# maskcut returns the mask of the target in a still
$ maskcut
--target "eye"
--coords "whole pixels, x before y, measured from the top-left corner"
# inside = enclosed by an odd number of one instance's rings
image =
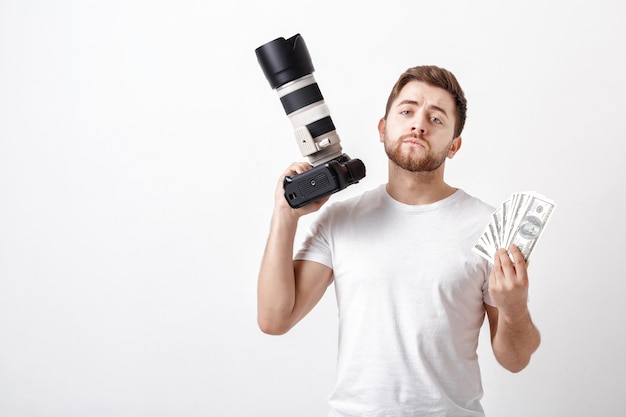
[[[411,114],[411,110],[410,110],[404,109],[406,110],[401,110],[400,113],[402,115],[407,116]]]
[[[430,118],[431,122],[432,122],[436,124],[441,124],[443,123],[442,120],[436,117],[432,117]]]

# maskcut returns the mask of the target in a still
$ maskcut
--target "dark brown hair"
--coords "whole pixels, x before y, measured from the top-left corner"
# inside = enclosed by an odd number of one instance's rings
[[[467,109],[467,101],[463,92],[455,76],[449,70],[435,66],[417,66],[408,69],[401,75],[392,89],[387,102],[385,116],[386,120],[392,104],[399,94],[402,89],[411,81],[421,81],[433,86],[441,88],[449,92],[455,101],[457,117],[455,128],[454,138],[460,136],[465,124]]]

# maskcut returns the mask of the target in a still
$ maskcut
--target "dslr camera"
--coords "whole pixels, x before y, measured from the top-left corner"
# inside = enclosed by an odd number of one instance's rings
[[[313,75],[314,67],[304,40],[299,33],[288,39],[278,38],[259,47],[255,50],[258,61],[271,87],[276,90],[285,112],[292,123],[297,143],[303,157],[306,157],[313,168],[300,174],[285,177],[283,184],[285,198],[292,208],[299,208],[328,195],[332,194],[358,182],[365,177],[365,166],[361,160],[351,158],[343,152],[337,132],[319,87]]]

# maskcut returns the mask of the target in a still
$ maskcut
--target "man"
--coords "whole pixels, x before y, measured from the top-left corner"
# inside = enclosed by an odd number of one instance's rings
[[[284,334],[306,315],[322,297],[327,287],[334,282],[339,312],[339,346],[336,385],[329,399],[330,416],[484,416],[481,405],[482,389],[477,353],[478,337],[486,311],[490,326],[492,348],[498,362],[513,373],[524,369],[540,343],[540,335],[531,320],[527,306],[528,284],[527,267],[519,248],[498,249],[493,266],[471,250],[494,209],[444,181],[445,162],[459,151],[466,114],[466,98],[454,75],[445,69],[433,66],[409,68],[400,76],[388,99],[385,116],[378,123],[378,131],[388,157],[388,182],[358,196],[326,206],[314,221],[301,249],[293,256],[294,241],[299,217],[319,210],[329,198],[293,210],[282,195],[281,181],[277,187],[269,237],[260,269],[258,285],[258,322],[262,331],[271,334]],[[301,173],[311,167],[305,163],[293,163],[281,176]]]

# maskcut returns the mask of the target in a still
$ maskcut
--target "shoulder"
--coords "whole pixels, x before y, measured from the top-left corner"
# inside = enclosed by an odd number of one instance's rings
[[[338,228],[343,228],[349,225],[356,226],[356,223],[366,222],[373,218],[379,218],[381,214],[381,207],[384,207],[384,195],[383,197],[384,186],[378,186],[356,195],[341,199],[332,199],[324,205],[311,221],[313,228],[319,231],[324,230],[334,230]]]
[[[489,215],[495,211],[495,207],[476,197],[471,195],[463,190],[459,188],[456,193],[457,201],[460,206],[465,210],[470,210],[478,215]]]
[[[457,228],[458,232],[467,236],[472,240],[478,238],[478,236],[489,222],[492,216],[495,211],[494,207],[482,200],[467,193],[459,188],[448,205],[444,215],[444,219],[447,223],[452,224]]]
[[[347,215],[351,216],[364,214],[371,211],[376,211],[384,206],[385,199],[384,184],[381,184],[372,189],[367,190],[357,195],[341,200],[332,201],[326,206],[324,211],[329,215]]]

